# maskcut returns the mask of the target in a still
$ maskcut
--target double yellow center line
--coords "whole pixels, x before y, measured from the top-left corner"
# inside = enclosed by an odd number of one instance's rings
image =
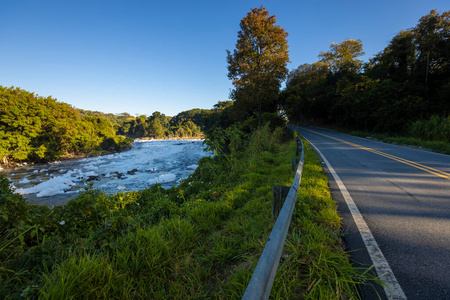
[[[347,144],[357,148],[371,152],[379,155],[402,163],[413,167],[427,172],[440,177],[450,180],[450,174],[437,169],[433,168],[408,160],[392,155],[383,152],[370,148],[366,147],[353,143],[337,138],[320,133],[309,129],[303,128],[303,129],[316,134]]]

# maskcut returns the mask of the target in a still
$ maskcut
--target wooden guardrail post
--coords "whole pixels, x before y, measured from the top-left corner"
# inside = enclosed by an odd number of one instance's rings
[[[272,218],[276,219],[277,218],[287,196],[289,192],[290,188],[289,186],[284,186],[274,185],[272,190],[273,198],[272,214]]]
[[[301,137],[297,137],[296,142],[296,155],[294,156],[298,157],[300,152],[303,151],[303,144],[300,138]]]
[[[300,160],[300,158],[296,157],[294,159],[293,157],[291,161],[292,165],[292,170],[294,173],[296,169],[298,164],[299,164]]]

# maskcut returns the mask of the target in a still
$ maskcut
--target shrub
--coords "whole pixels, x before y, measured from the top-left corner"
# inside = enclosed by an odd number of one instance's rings
[[[419,120],[411,123],[410,128],[410,134],[417,138],[424,140],[429,140],[450,142],[450,117],[445,118],[437,115],[433,115],[428,119]]]

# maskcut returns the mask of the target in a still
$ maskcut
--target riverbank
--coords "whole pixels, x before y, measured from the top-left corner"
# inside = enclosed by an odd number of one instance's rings
[[[136,140],[129,151],[75,160],[61,161],[49,164],[33,165],[18,167],[5,171],[8,178],[12,181],[17,192],[24,196],[29,202],[43,204],[50,206],[64,204],[68,199],[73,198],[88,184],[110,195],[120,192],[143,190],[154,184],[161,184],[165,189],[174,186],[194,171],[200,158],[210,154],[204,151],[204,147],[201,140]]]
[[[98,157],[103,155],[107,155],[111,154],[118,153],[117,151],[110,151],[102,150],[102,151],[86,153],[71,153],[62,155],[59,159],[51,161],[43,162],[31,162],[33,161],[16,162],[12,161],[7,164],[0,163],[0,172],[13,169],[17,167],[34,166],[50,164],[58,163],[62,161],[68,161],[86,158]],[[120,152],[127,151],[132,147],[119,151]]]
[[[13,271],[4,274],[0,287],[0,297],[5,299],[17,297],[76,298],[175,298],[241,298],[274,223],[272,216],[272,185],[290,185],[294,177],[291,167],[291,159],[295,152],[294,142],[280,143],[281,131],[264,128],[262,132],[257,132],[241,141],[248,146],[228,154],[202,158],[195,172],[177,186],[169,189],[162,189],[158,184],[139,192],[120,193],[109,196],[90,187],[65,206],[52,209],[26,205],[19,195],[9,194],[1,183],[3,199],[9,199],[0,210],[6,212],[7,218],[0,218],[1,226],[8,231],[1,235],[0,246],[1,267]],[[287,298],[336,298],[340,297],[357,298],[357,286],[369,278],[350,266],[340,238],[340,221],[326,184],[326,177],[321,170],[320,161],[307,145],[302,187],[284,253],[272,292],[274,297]]]
[[[101,150],[93,152],[85,153],[70,153],[62,155],[58,160],[51,161],[45,162],[33,162],[29,161],[21,162],[16,162],[12,161],[6,166],[3,161],[0,161],[0,172],[4,170],[9,169],[16,167],[20,167],[32,165],[37,165],[50,164],[61,161],[67,161],[88,158],[96,157],[127,151],[131,149],[131,146],[119,151],[113,151]],[[133,142],[138,141],[169,141],[173,140],[188,141],[190,140],[195,141],[200,140],[204,140],[205,136],[203,134],[202,136],[181,138],[176,137],[170,138],[171,137],[165,138],[152,138],[148,137],[142,138],[137,138],[133,139]]]
[[[133,139],[136,141],[137,140],[204,140],[205,136],[206,135],[199,135],[201,136],[185,137],[173,137],[159,138],[145,137],[141,138],[137,138]]]

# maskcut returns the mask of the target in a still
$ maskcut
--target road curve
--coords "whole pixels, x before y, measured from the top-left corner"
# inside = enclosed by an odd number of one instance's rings
[[[373,141],[313,127],[292,127],[304,137],[323,154],[330,167],[324,166],[329,175],[331,192],[338,205],[343,222],[346,244],[352,255],[353,260],[366,266],[374,264],[358,229],[359,225],[355,221],[336,179],[331,175],[330,168],[335,171],[350,195],[393,273],[403,293],[393,298],[406,299],[450,299],[450,156]],[[365,300],[377,297],[374,289],[363,289]],[[377,292],[384,298],[388,298],[380,287]]]

